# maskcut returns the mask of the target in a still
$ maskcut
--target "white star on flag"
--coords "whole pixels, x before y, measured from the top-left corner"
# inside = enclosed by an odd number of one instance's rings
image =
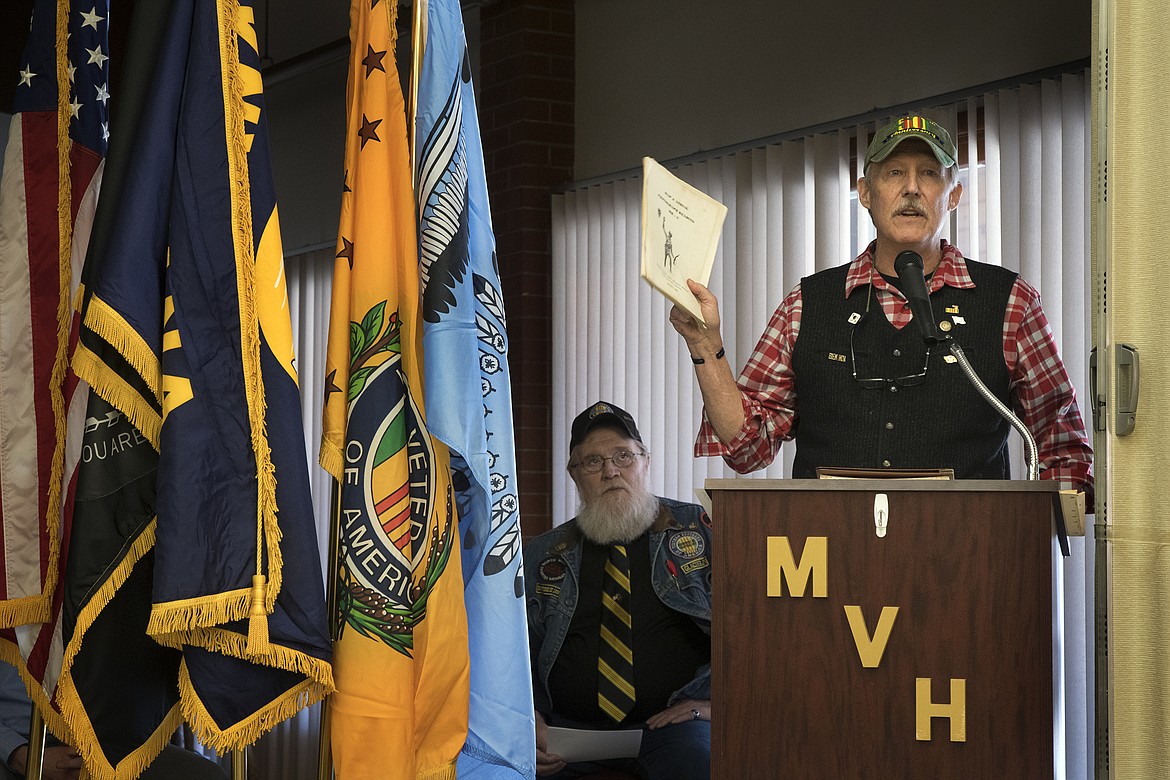
[[[38,74],[31,71],[31,69],[26,66],[25,70],[20,71],[21,78],[19,84],[22,86],[31,86],[31,79]]]
[[[97,24],[104,18],[97,14],[96,7],[91,12],[87,13],[83,12],[80,14],[83,19],[82,27],[88,26],[96,30],[98,29]]]
[[[100,47],[93,49],[86,49],[86,52],[90,55],[87,64],[98,64],[100,68],[108,58],[101,50]]]

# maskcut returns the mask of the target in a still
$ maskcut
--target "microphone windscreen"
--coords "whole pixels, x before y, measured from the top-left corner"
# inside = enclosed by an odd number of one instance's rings
[[[919,254],[911,250],[905,250],[897,255],[894,262],[894,269],[896,274],[900,276],[903,270],[907,267],[912,265],[917,268],[920,272],[924,272],[923,260]]]

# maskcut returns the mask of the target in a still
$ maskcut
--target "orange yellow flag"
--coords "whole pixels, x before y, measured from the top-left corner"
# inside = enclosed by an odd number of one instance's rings
[[[346,171],[335,267],[326,372],[321,465],[340,482],[338,606],[341,633],[335,643],[334,672],[337,692],[330,697],[331,741],[337,778],[455,778],[455,761],[467,735],[469,675],[466,617],[448,451],[427,430],[423,399],[418,247],[404,102],[393,52],[397,2],[351,0],[351,53],[347,99]]]

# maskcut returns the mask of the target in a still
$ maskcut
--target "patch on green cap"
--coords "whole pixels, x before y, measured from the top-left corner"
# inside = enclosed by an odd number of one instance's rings
[[[929,118],[917,115],[906,115],[882,127],[874,137],[866,153],[864,164],[865,169],[872,162],[880,162],[890,155],[901,142],[913,138],[925,141],[944,168],[955,166],[957,159],[957,149],[946,129]]]

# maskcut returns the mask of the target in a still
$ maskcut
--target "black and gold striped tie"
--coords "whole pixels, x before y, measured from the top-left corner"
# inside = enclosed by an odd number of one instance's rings
[[[635,700],[632,670],[632,622],[629,610],[630,595],[629,563],[625,545],[613,545],[610,550],[602,585],[601,638],[599,653],[598,703],[602,711],[616,722],[622,721],[631,710]]]

